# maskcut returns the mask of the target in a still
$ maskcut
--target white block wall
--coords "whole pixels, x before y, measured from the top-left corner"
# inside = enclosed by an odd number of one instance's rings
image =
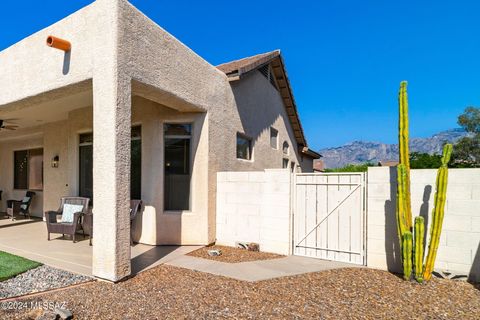
[[[261,172],[218,172],[217,177],[217,219],[216,227],[217,239],[216,243],[221,245],[234,246],[237,241],[260,243],[260,251],[282,254],[290,254],[290,200],[291,174],[288,169],[268,169]]]
[[[447,270],[470,275],[471,280],[480,281],[480,169],[450,169],[444,223],[435,268]],[[395,217],[396,203],[396,168],[378,167],[368,169],[367,236],[367,265],[376,268],[387,269],[399,272],[401,267],[399,256]],[[411,170],[412,212],[414,216],[421,214],[428,217],[428,227],[430,226],[435,188],[436,170]]]

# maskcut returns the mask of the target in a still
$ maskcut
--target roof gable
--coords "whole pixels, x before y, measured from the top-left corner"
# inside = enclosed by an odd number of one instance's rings
[[[284,103],[294,134],[296,140],[299,147],[299,152],[313,158],[320,158],[319,154],[311,150],[307,147],[307,143],[301,123],[292,90],[285,67],[283,59],[279,49],[271,52],[265,53],[218,65],[217,68],[226,74],[230,81],[240,80],[244,75],[252,71],[257,70],[265,65],[270,64],[274,74],[278,89]]]

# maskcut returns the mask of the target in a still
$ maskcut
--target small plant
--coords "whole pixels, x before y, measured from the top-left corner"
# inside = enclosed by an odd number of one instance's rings
[[[402,263],[404,278],[406,280],[410,280],[413,272],[415,278],[419,283],[430,280],[434,266],[440,238],[443,221],[448,177],[448,163],[450,159],[452,151],[452,145],[447,143],[444,147],[440,167],[437,172],[436,189],[430,234],[430,241],[428,249],[428,254],[424,265],[424,247],[425,223],[423,217],[416,217],[414,227],[412,223],[410,183],[410,170],[408,112],[407,83],[403,80],[400,85],[399,98],[399,164],[397,167],[397,204],[396,213],[397,229],[402,256]]]

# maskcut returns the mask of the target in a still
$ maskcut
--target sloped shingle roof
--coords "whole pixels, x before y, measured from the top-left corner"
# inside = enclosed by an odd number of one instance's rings
[[[244,58],[226,63],[217,66],[217,68],[223,72],[228,75],[237,74],[242,74],[257,68],[269,62],[274,58],[280,56],[280,50],[276,50],[274,51],[260,54],[253,56]]]

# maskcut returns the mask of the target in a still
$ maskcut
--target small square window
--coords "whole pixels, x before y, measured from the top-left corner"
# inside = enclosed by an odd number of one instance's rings
[[[284,158],[283,160],[283,164],[282,167],[285,168],[289,168],[289,159]]]
[[[285,141],[283,144],[282,149],[284,154],[289,155],[289,146],[288,142]]]
[[[273,149],[278,149],[278,130],[277,130],[272,127],[270,127],[270,144]]]
[[[237,142],[236,149],[237,157],[238,159],[251,160],[252,154],[252,142],[251,138],[239,133],[237,133]]]

